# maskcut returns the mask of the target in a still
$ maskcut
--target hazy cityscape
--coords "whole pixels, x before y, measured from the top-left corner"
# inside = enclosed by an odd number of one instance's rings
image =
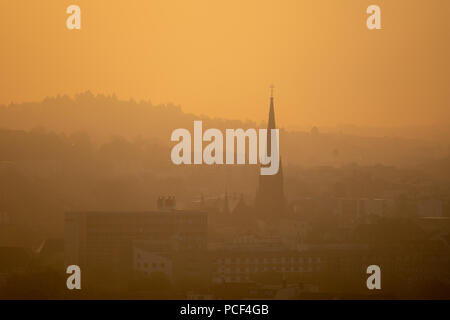
[[[450,136],[447,127],[396,128],[373,128],[350,126],[331,128],[312,127],[307,130],[280,129],[280,170],[274,176],[260,176],[259,165],[176,166],[170,160],[170,132],[176,127],[191,127],[194,119],[202,119],[205,127],[228,128],[278,128],[277,117],[283,110],[274,97],[259,109],[268,122],[258,123],[244,119],[228,120],[184,113],[178,105],[156,105],[86,92],[73,97],[62,96],[47,98],[41,102],[0,106],[0,281],[0,298],[7,299],[285,299],[450,299]],[[377,264],[382,270],[382,290],[368,290],[366,268]],[[68,290],[66,268],[70,265],[81,266],[82,290]]]

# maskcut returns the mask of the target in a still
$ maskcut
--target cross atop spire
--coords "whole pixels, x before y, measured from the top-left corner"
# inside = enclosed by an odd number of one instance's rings
[[[272,83],[270,86],[270,97],[273,98],[273,91],[275,87]]]
[[[269,114],[268,125],[268,129],[275,129],[275,123],[274,104],[274,100],[273,93],[274,87],[273,83],[270,87],[270,105]],[[270,141],[270,137],[269,132],[268,130],[268,141]],[[269,149],[270,151],[270,148]]]

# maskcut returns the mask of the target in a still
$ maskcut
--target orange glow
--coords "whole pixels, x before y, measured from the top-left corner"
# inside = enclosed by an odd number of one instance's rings
[[[156,103],[172,102],[182,105],[183,111],[227,118],[265,120],[270,83],[275,83],[280,126],[287,127],[349,123],[361,125],[397,125],[441,123],[449,118],[450,44],[445,36],[450,31],[450,1],[432,1],[406,0],[387,1],[345,0],[301,0],[230,0],[226,1],[192,0],[115,1],[99,0],[53,1],[8,0],[0,5],[0,36],[2,44],[0,64],[0,103],[31,101],[59,94],[73,94],[87,90],[97,93],[116,93],[119,98],[149,99]],[[75,2],[82,9],[82,30],[70,31],[65,28],[66,8]],[[381,8],[383,30],[369,31],[366,27],[366,7],[376,2]]]

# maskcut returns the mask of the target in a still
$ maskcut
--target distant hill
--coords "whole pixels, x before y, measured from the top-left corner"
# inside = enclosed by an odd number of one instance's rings
[[[114,96],[94,95],[88,91],[77,95],[73,98],[66,96],[47,98],[40,102],[13,104],[6,106],[0,106],[0,128],[16,130],[44,130],[67,134],[82,133],[89,135],[95,143],[103,143],[108,141],[114,136],[129,139],[148,139],[166,147],[171,145],[170,134],[176,128],[192,128],[194,120],[204,120],[204,127],[224,128],[258,128],[265,127],[264,123],[256,123],[251,121],[229,120],[199,116],[183,112],[181,107],[172,104],[162,105],[155,105],[147,101],[140,102],[119,100]],[[375,136],[331,132],[327,133],[320,130],[304,131],[281,130],[280,143],[284,164],[308,165],[340,165],[348,163],[397,165],[416,164],[444,157],[449,154],[449,147],[441,142],[379,135]]]

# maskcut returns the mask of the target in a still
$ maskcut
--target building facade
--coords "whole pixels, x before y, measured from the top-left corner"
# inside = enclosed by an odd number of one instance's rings
[[[113,277],[113,283],[121,283],[117,279],[133,276],[133,267],[137,267],[137,261],[133,255],[139,254],[139,247],[134,245],[138,242],[144,242],[148,246],[153,246],[156,251],[181,251],[186,252],[204,250],[207,244],[207,213],[170,209],[160,209],[159,211],[137,212],[69,212],[65,214],[65,265],[79,265],[82,271],[84,279],[107,285]],[[164,273],[168,266],[164,265]],[[145,269],[138,268],[143,272]],[[159,261],[159,266],[163,263]]]

